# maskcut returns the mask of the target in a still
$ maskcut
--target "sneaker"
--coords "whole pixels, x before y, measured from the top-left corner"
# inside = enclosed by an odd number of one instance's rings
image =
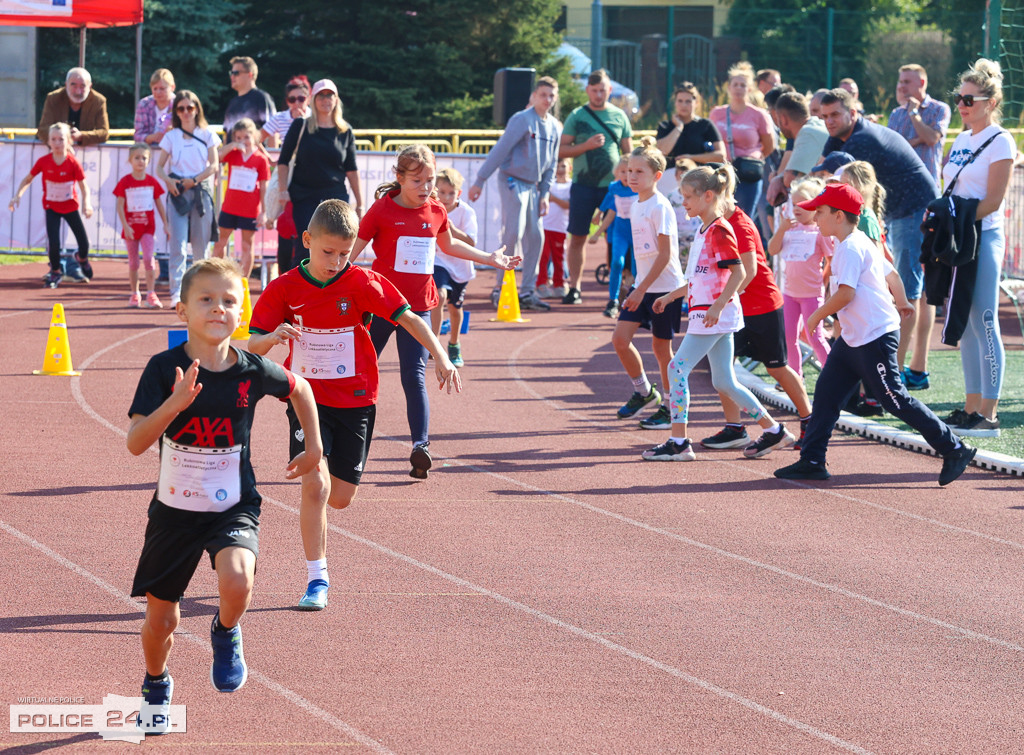
[[[82,273],[87,279],[91,280],[94,274],[93,269],[87,257],[83,257],[76,253],[75,252],[74,259],[78,263]]]
[[[74,283],[88,284],[91,280],[79,269],[74,269],[68,274],[71,279]]]
[[[541,284],[537,286],[536,293],[540,298],[545,299],[555,298],[555,292],[551,285],[547,284]]]
[[[613,319],[617,319],[620,311],[618,299],[610,299],[602,314],[606,317]]]
[[[866,400],[862,399],[851,409],[852,413],[858,416],[863,417],[882,416],[885,410],[876,402]]]
[[[819,463],[802,459],[788,466],[775,470],[774,477],[781,479],[806,480],[828,480],[831,476],[825,463]]]
[[[417,479],[426,479],[428,476],[428,471],[432,466],[432,459],[428,449],[429,441],[415,445],[410,456],[410,461],[412,468],[410,471],[410,476]]]
[[[536,292],[532,291],[519,296],[519,304],[521,309],[539,311],[549,311],[552,307],[539,297]]]
[[[317,611],[325,609],[328,604],[328,593],[329,583],[322,579],[316,579],[310,581],[304,594],[297,604],[297,609],[305,611]]]
[[[621,407],[617,411],[617,416],[622,419],[626,419],[634,416],[645,406],[650,403],[660,403],[662,396],[658,391],[656,385],[652,384],[650,391],[646,396],[634,391],[629,400]]]
[[[248,672],[243,653],[242,634],[239,624],[228,630],[219,632],[215,630],[219,616],[219,612],[214,618],[211,627],[211,642],[213,649],[213,659],[211,667],[211,683],[218,692],[233,692],[241,688],[246,681]]]
[[[711,449],[726,449],[738,447],[745,447],[750,445],[751,439],[745,428],[738,428],[727,426],[724,429],[709,437],[702,439],[700,442],[703,447]]]
[[[454,344],[448,343],[448,355],[450,360],[455,367],[460,367],[464,366],[464,362],[461,351],[461,344]]]
[[[956,409],[943,419],[943,422],[952,428],[957,429],[967,422],[970,416],[964,409]]]
[[[912,370],[908,367],[905,367],[902,372],[903,381],[907,389],[911,391],[922,390],[930,389],[929,372],[919,372]]]
[[[498,307],[500,299],[500,289],[495,289],[491,291],[490,296],[491,305],[496,308]]]
[[[643,460],[654,461],[694,461],[696,457],[689,439],[685,439],[683,443],[679,444],[669,439],[664,443],[641,453]]]
[[[744,455],[748,458],[759,458],[764,456],[775,450],[784,448],[792,444],[795,440],[794,436],[780,424],[780,430],[774,433],[766,431],[762,433],[758,440],[744,448]]]
[[[139,308],[141,305],[141,299],[140,294],[137,292],[130,295],[128,303],[128,308]]]
[[[170,708],[174,685],[172,677],[166,671],[162,679],[152,680],[145,678],[141,689],[143,702],[140,708],[137,720],[137,727],[148,735],[161,735],[171,731]]]
[[[63,278],[63,274],[58,271],[52,271],[45,276],[43,283],[44,287],[51,288],[57,288]]]
[[[800,451],[802,447],[806,434],[807,427],[809,423],[809,419],[800,420],[800,434],[796,442],[792,446],[793,450]]]
[[[671,413],[667,406],[663,404],[651,415],[639,423],[641,429],[652,430],[669,429],[671,425]]]
[[[960,477],[975,457],[978,450],[962,442],[960,447],[945,455],[938,481],[940,486],[946,486]]]
[[[146,307],[150,308],[161,309],[163,308],[163,304],[157,295],[155,291],[151,291],[147,293],[146,300]]]
[[[555,294],[556,298],[563,298],[568,295],[571,289],[567,283],[563,283],[560,287],[555,287]]]
[[[569,288],[567,292],[562,299],[562,303],[568,305],[581,304],[582,302],[581,292],[577,289],[573,288]]]
[[[1000,423],[998,417],[993,420],[989,420],[977,411],[967,415],[965,420],[955,427],[956,433],[961,436],[980,437],[1000,437]]]

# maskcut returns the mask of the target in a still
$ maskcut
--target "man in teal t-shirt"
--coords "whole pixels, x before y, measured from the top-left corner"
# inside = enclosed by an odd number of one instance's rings
[[[574,109],[565,122],[558,158],[573,157],[573,182],[571,186],[568,231],[570,238],[568,249],[570,290],[562,302],[568,304],[577,304],[582,302],[580,290],[585,257],[585,244],[590,228],[591,219],[604,198],[621,155],[628,154],[632,149],[632,131],[630,121],[624,111],[608,102],[611,86],[607,72],[600,68],[589,76],[586,90],[589,100],[588,104]]]

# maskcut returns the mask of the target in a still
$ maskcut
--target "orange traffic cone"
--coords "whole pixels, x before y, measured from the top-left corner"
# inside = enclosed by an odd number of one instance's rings
[[[250,333],[248,327],[252,314],[252,307],[248,281],[245,277],[242,280],[244,292],[240,325],[232,335],[232,339],[237,340],[246,340],[250,338]]]
[[[499,299],[497,314],[496,318],[491,318],[491,322],[529,322],[529,320],[521,317],[517,287],[514,270],[506,270],[504,274]]]
[[[71,355],[63,307],[61,303],[55,303],[53,309],[44,358],[43,370],[32,371],[36,375],[78,376],[82,373],[73,370]]]

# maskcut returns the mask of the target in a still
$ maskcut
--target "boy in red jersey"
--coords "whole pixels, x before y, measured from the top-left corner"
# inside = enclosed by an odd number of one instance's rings
[[[409,304],[390,281],[377,273],[351,265],[349,257],[356,240],[359,220],[352,206],[334,198],[320,203],[301,239],[311,257],[267,285],[254,308],[250,326],[249,350],[264,355],[276,344],[287,344],[290,350],[284,366],[311,382],[320,418],[324,457],[317,469],[303,477],[300,524],[308,571],[308,588],[298,605],[301,610],[321,610],[327,606],[328,577],[326,559],[326,504],[339,509],[348,506],[355,497],[368,454],[373,431],[378,388],[377,357],[367,326],[375,315],[403,327],[432,354],[440,387],[461,392],[461,378],[427,324],[410,311]],[[301,445],[303,435],[290,406],[291,446]]]

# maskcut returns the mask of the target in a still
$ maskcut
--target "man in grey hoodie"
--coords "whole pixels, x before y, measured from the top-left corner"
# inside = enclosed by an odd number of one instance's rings
[[[548,210],[550,189],[556,165],[562,128],[558,120],[549,112],[557,99],[558,84],[552,77],[540,77],[532,94],[529,107],[510,118],[503,134],[488,155],[468,193],[469,200],[475,202],[480,196],[483,185],[495,170],[499,171],[498,189],[501,197],[503,223],[502,242],[509,254],[514,254],[517,244],[521,245],[523,259],[522,268],[522,281],[519,287],[520,308],[535,310],[549,310],[550,306],[537,295],[536,284],[543,241],[541,218]],[[504,270],[499,272],[496,286],[492,294],[492,300],[496,307]]]

